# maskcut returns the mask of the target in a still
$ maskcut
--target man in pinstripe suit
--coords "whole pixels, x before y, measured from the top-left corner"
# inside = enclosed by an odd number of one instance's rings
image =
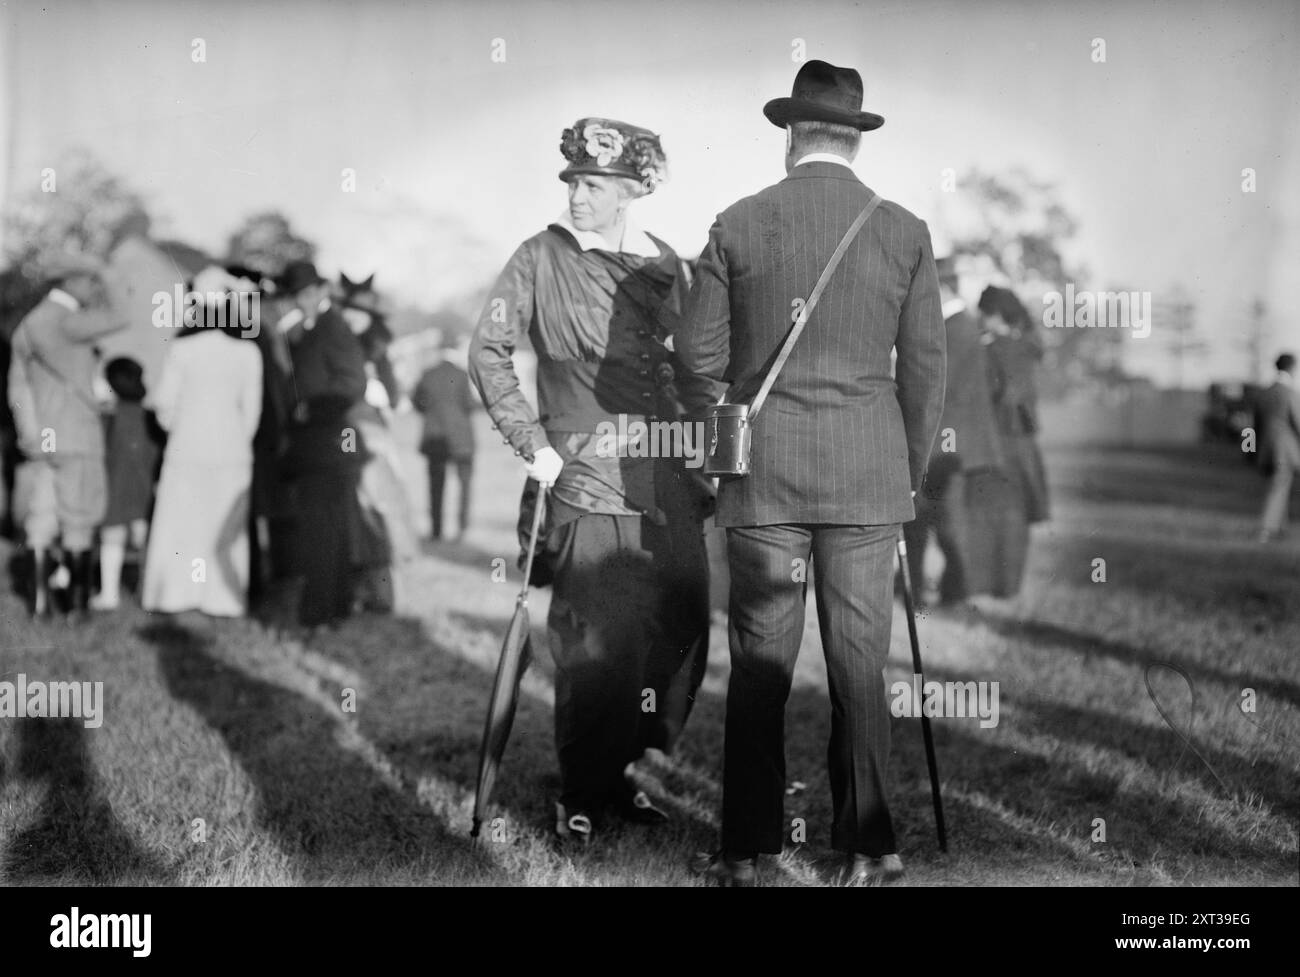
[[[806,566],[811,561],[833,711],[828,758],[834,810],[831,845],[848,856],[844,882],[881,885],[903,873],[886,798],[889,726],[883,671],[890,642],[894,548],[902,523],[911,520],[945,397],[945,335],[935,263],[926,224],[895,203],[885,201],[872,213],[831,279],[754,425],[750,476],[721,479],[716,522],[726,528],[731,583],[729,632],[732,667],[727,703],[721,852],[700,859],[695,868],[724,885],[754,884],[757,853],[780,853],[788,828],[784,816],[784,714],[804,625]],[[786,179],[733,205],[718,216],[701,257],[687,315],[674,343],[686,370],[731,385],[729,401],[744,401],[755,393],[797,313],[847,229],[874,195],[850,169],[863,133],[884,124],[880,116],[861,111],[862,85],[858,72],[812,60],[799,69],[792,96],[767,103],[763,113],[787,133]]]

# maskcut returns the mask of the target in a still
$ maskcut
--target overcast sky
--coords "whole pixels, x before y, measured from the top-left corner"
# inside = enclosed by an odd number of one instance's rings
[[[861,70],[868,108],[886,117],[885,127],[867,135],[855,169],[867,184],[922,216],[940,236],[961,198],[941,191],[943,169],[1023,167],[1054,183],[1082,226],[1069,255],[1093,271],[1092,285],[1122,284],[1160,296],[1181,281],[1196,300],[1211,353],[1188,379],[1245,375],[1242,341],[1252,298],[1268,301],[1274,345],[1300,345],[1300,323],[1290,294],[1300,260],[1300,4],[696,2],[689,3],[439,2],[9,2],[0,2],[5,38],[3,187],[9,194],[26,190],[71,146],[86,145],[146,196],[163,232],[218,251],[241,217],[257,209],[278,208],[319,245],[321,270],[376,278],[403,299],[432,306],[489,278],[517,245],[564,209],[559,132],[582,115],[606,115],[661,132],[673,179],[635,207],[639,222],[689,256],[700,250],[716,211],[782,177],[783,135],[760,114],[764,101],[790,92],[797,52]],[[1165,358],[1159,334],[1131,342],[1135,364],[1158,370]],[[1256,170],[1257,193],[1242,193],[1242,169]],[[356,171],[356,192],[341,190],[345,167]],[[1094,37],[1106,41],[1106,62],[1093,62]],[[192,60],[195,38],[203,39],[205,62]]]

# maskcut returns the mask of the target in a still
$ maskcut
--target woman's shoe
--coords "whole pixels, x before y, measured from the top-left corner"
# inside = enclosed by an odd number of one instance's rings
[[[576,810],[570,813],[562,803],[557,802],[555,832],[558,838],[567,843],[584,848],[589,845],[593,830],[592,820],[589,815],[584,812]]]
[[[645,791],[638,790],[619,800],[615,805],[615,811],[622,818],[631,823],[647,825],[656,825],[666,823],[669,819],[668,814],[655,805]]]
[[[103,591],[91,596],[89,606],[92,611],[101,612],[109,612],[119,609],[121,599],[107,595]]]

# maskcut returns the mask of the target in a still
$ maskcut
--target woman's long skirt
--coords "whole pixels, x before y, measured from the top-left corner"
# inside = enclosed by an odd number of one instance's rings
[[[194,609],[213,616],[234,617],[246,614],[250,561],[248,527],[252,464],[210,464],[165,458],[157,490],[144,571],[142,604],[146,610],[173,613]]]
[[[985,594],[1001,598],[1014,596],[1021,586],[1029,542],[1029,525],[1022,479],[997,470],[978,470],[965,473],[967,532],[966,584],[969,595]]]
[[[342,620],[351,614],[353,599],[353,557],[357,550],[361,516],[357,493],[359,471],[354,465],[307,470],[293,480],[291,490],[296,518],[292,533],[291,573],[302,580],[298,609],[298,623],[308,627]]]

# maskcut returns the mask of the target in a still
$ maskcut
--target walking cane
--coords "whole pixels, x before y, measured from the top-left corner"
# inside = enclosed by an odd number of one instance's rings
[[[897,549],[912,655],[914,672],[919,678],[923,689],[924,682],[918,635],[916,626],[914,600],[905,540],[900,531],[897,543]],[[922,711],[920,716],[934,807],[939,848],[941,852],[947,853],[946,835],[936,758],[929,716]]]

